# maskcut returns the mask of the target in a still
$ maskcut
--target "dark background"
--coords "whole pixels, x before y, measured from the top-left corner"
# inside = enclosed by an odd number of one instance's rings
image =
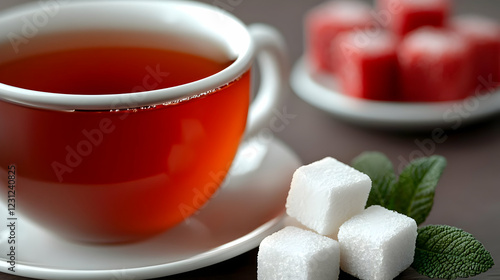
[[[479,123],[446,131],[447,140],[429,147],[433,153],[446,156],[448,164],[437,190],[434,207],[426,223],[452,225],[463,229],[473,234],[491,253],[497,264],[486,273],[470,279],[500,279],[500,196],[500,187],[498,183],[500,176],[500,118],[494,117]],[[309,163],[327,156],[332,156],[344,162],[349,162],[363,151],[380,151],[387,154],[397,168],[403,159],[408,160],[419,151],[424,150],[415,143],[430,139],[431,131],[405,132],[376,130],[347,123],[317,109],[302,101],[290,91],[285,105],[289,113],[297,115],[286,128],[275,136],[288,144],[297,153],[304,163]],[[290,63],[295,62],[303,53],[303,34],[302,21],[305,11],[323,1],[287,0],[205,0],[204,2],[224,7],[248,24],[258,22],[267,23],[277,28],[284,36],[288,46]],[[160,279],[256,279],[256,260],[257,248],[247,253],[222,263],[195,271]],[[500,0],[452,0],[454,4],[454,14],[477,13],[493,17],[500,21]],[[409,268],[397,279],[424,279]],[[21,0],[1,0],[0,8],[29,1]],[[0,279],[12,280],[28,279],[0,273]],[[341,279],[351,279],[346,275],[341,275]]]

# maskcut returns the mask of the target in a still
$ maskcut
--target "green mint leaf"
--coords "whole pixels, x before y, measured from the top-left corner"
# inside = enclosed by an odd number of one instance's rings
[[[372,181],[372,186],[366,206],[367,207],[374,205],[379,205],[392,210],[393,206],[392,204],[394,193],[394,186],[396,182],[396,177],[392,163],[384,154],[377,152],[364,152],[352,160],[351,166],[359,171],[368,175]]]
[[[438,156],[430,156],[417,159],[413,161],[404,168],[394,189],[398,197],[393,197],[394,210],[398,212],[406,215],[414,219],[418,225],[424,222],[432,209],[435,191],[438,182],[446,165],[446,161],[444,157]]]
[[[471,277],[479,274],[485,272],[493,266],[494,262],[489,252],[485,249],[483,245],[470,234],[460,229],[454,227],[442,225],[431,225],[418,229],[414,261],[411,266],[421,274],[428,277],[435,278],[450,279]]]

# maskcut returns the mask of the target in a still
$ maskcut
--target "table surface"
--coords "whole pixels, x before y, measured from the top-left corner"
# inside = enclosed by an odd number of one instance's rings
[[[486,121],[446,131],[446,141],[428,147],[433,153],[445,156],[449,162],[437,189],[433,210],[425,223],[454,225],[471,233],[484,244],[498,264],[500,257],[500,187],[498,183],[500,176],[498,160],[500,156],[500,118],[495,117]],[[416,144],[432,137],[430,131],[410,132],[376,130],[347,123],[315,108],[302,101],[288,88],[289,94],[285,105],[289,113],[296,116],[285,129],[274,135],[289,145],[306,164],[331,155],[343,162],[349,162],[363,151],[380,151],[388,155],[395,165],[427,151]],[[303,53],[303,37],[302,18],[307,10],[321,2],[317,0],[205,0],[204,2],[220,5],[225,2],[225,7],[248,24],[256,22],[266,23],[276,27],[284,36],[289,49],[290,62],[296,61]],[[224,262],[194,271],[158,279],[256,279],[257,261],[257,248]],[[454,0],[454,14],[471,13],[479,13],[500,19],[500,0]],[[470,279],[500,279],[500,266],[496,265],[486,273]],[[397,279],[426,279],[410,269],[401,274]],[[0,280],[14,280],[29,279],[0,272]],[[1,0],[0,8],[28,1],[24,0]],[[340,279],[352,279],[349,275],[342,274]]]

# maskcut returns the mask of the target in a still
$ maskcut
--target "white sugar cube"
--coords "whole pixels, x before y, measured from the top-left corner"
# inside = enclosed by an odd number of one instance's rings
[[[411,265],[413,261],[417,231],[417,226],[415,221],[411,218],[393,211],[388,210],[380,206],[371,206],[362,213],[350,219],[341,226],[338,234],[338,238],[341,249],[341,269],[346,272],[363,280],[389,280],[394,278]]]
[[[362,212],[365,207],[371,187],[371,180],[367,175],[358,171],[353,168],[330,157],[318,161],[298,168],[293,175],[291,185],[286,204],[287,214],[296,219],[302,224],[320,234],[335,238],[341,224],[353,216]]]
[[[337,241],[310,231],[290,226],[289,226],[265,238],[261,243],[259,248],[257,260],[258,264],[257,268],[258,280],[299,280],[304,279],[313,280],[333,280],[338,279],[339,273],[340,252],[339,245]]]

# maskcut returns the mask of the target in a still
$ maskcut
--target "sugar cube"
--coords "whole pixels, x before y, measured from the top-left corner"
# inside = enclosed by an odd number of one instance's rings
[[[479,93],[491,90],[498,86],[497,82],[500,82],[500,24],[494,20],[482,16],[472,15],[455,16],[451,23],[452,29],[465,38],[470,42],[472,48],[473,70],[473,74],[471,88],[471,93]]]
[[[394,100],[398,94],[398,69],[397,46],[397,40],[391,34],[380,29],[373,29],[369,30],[361,30],[343,33],[337,37],[335,46],[340,49],[336,52],[339,56],[338,59],[339,64],[338,77],[343,93],[352,96],[360,98],[376,100]]]
[[[398,275],[404,270],[410,266],[413,261],[417,231],[417,226],[415,221],[411,218],[393,211],[388,210],[380,206],[371,206],[362,213],[353,217],[341,226],[338,234],[338,238],[341,250],[341,269],[346,272],[363,280],[387,280],[392,279]]]
[[[444,101],[464,99],[470,95],[470,85],[472,77],[472,54],[470,45],[466,40],[455,33],[449,30],[426,27],[417,30],[408,35],[402,42],[399,49],[398,54],[400,65],[401,89],[402,99],[406,101],[418,101],[422,102],[433,101]]]
[[[339,271],[340,254],[339,245],[337,241],[310,231],[289,226],[267,237],[261,242],[258,253],[257,262],[257,272],[259,280],[299,280],[304,279],[313,280],[327,280],[338,279]]]
[[[362,212],[366,204],[371,187],[371,180],[366,174],[362,173],[347,165],[331,157],[327,157],[323,159],[301,167],[296,170],[293,175],[290,189],[286,203],[286,210],[288,215],[297,219],[300,223],[322,235],[335,237],[341,224],[353,216]]]
[[[380,24],[401,38],[410,32],[424,26],[443,27],[447,20],[451,11],[451,0],[377,0],[377,9],[375,17]]]
[[[331,45],[334,39],[339,33],[357,28],[365,28],[376,23],[370,14],[370,6],[365,3],[354,0],[344,0],[342,1],[329,1],[315,7],[306,14],[304,23],[305,27],[306,46],[308,61],[313,71],[335,72],[337,64],[332,57],[332,53]]]

